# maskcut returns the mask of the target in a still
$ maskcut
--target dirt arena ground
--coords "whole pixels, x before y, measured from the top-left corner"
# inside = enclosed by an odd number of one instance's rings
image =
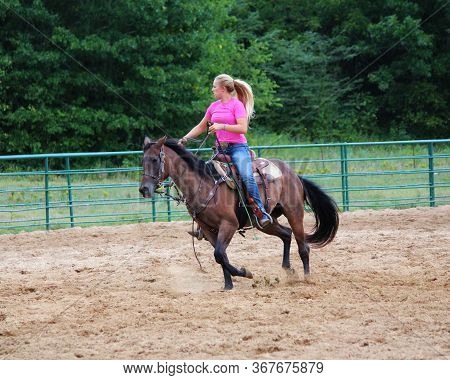
[[[210,245],[206,241],[195,242],[206,273],[201,273],[193,254],[189,235],[190,223],[181,222],[131,225],[0,235],[0,358],[9,359],[371,359],[450,359],[450,205],[433,209],[425,208],[343,213],[337,239],[324,249],[311,251],[312,278],[307,284],[301,276],[289,279],[281,268],[282,241],[259,233],[248,232],[246,239],[236,235],[228,252],[232,264],[245,266],[253,272],[255,279],[236,279],[234,291],[222,293],[223,279],[220,267],[214,262]],[[298,273],[303,273],[299,257],[293,245],[291,252],[293,265]],[[309,216],[307,226],[313,222]]]

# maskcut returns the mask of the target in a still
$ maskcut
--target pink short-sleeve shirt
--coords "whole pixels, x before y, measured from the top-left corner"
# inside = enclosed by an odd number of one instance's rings
[[[208,120],[214,123],[237,125],[237,118],[247,118],[247,113],[244,104],[237,98],[233,97],[227,102],[223,102],[220,100],[213,102],[208,108],[205,115]],[[247,143],[245,135],[223,130],[216,131],[216,134],[219,142],[243,143]]]

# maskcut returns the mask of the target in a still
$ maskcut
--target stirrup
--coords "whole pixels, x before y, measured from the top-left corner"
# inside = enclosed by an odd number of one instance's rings
[[[262,226],[260,225],[258,217],[255,214],[255,220],[257,225],[260,229],[264,229],[264,228],[268,227],[268,225],[272,224],[273,224],[273,219],[270,214],[269,214],[266,212],[262,212],[264,215],[268,217],[269,221],[269,223],[268,224],[264,226]]]
[[[272,217],[269,213],[265,212],[263,213],[266,215],[267,215],[270,221],[270,224],[274,224],[272,223],[274,222]]]

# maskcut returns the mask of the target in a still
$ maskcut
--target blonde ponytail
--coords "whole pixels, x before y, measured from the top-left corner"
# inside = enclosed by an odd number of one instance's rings
[[[244,105],[246,109],[247,113],[248,121],[254,116],[254,98],[252,89],[250,85],[244,81],[239,79],[234,79],[234,88],[236,92],[238,98]]]
[[[250,122],[250,120],[254,115],[254,98],[252,89],[250,85],[244,81],[239,79],[234,79],[230,76],[226,74],[221,74],[215,78],[215,82],[227,89],[227,91],[233,95],[236,95],[239,100],[243,103],[247,112],[248,122]]]

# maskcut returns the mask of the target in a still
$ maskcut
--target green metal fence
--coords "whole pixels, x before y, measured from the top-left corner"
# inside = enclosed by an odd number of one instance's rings
[[[140,162],[142,151],[127,152],[76,153],[6,156],[0,156],[0,232],[5,233],[25,230],[42,229],[148,221],[167,221],[188,219],[188,215],[183,205],[178,205],[166,196],[156,196],[151,199],[139,198],[138,187],[141,171]],[[343,211],[370,208],[399,208],[450,204],[450,139],[388,142],[262,146],[253,147],[258,156],[281,158],[290,164],[293,169],[317,183],[335,199]],[[204,158],[209,158],[211,150],[202,149],[199,154]]]

